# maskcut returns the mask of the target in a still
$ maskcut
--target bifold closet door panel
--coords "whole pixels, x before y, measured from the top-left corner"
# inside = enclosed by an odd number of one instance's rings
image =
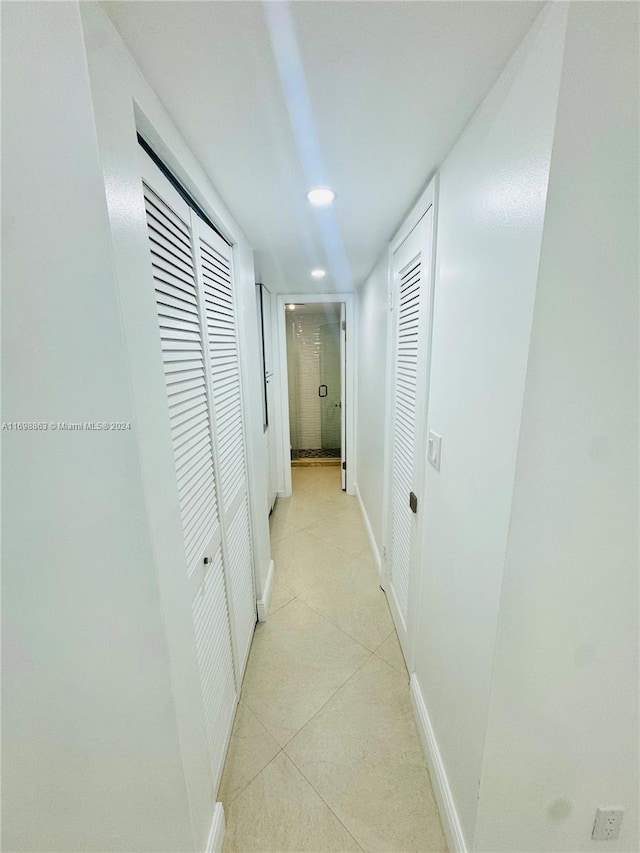
[[[144,184],[145,203],[168,405],[168,414],[172,438],[188,574],[192,574],[200,564],[205,544],[213,537],[219,525],[214,474],[212,439],[206,382],[205,353],[201,334],[197,287],[192,256],[190,226],[150,187]]]
[[[418,324],[420,303],[421,258],[418,250],[407,259],[401,256],[397,261],[407,261],[397,272],[397,288],[394,303],[397,307],[395,382],[395,405],[393,411],[393,447],[391,557],[391,581],[401,614],[406,623],[408,608],[408,593],[411,551],[412,520],[409,505],[409,495],[413,488],[413,471],[414,467],[416,399],[417,388]]]
[[[257,620],[248,493],[247,467],[238,336],[238,327],[232,249],[222,238],[201,220],[192,214],[192,219],[197,249],[197,273],[201,284],[213,415],[215,458],[222,519],[224,560],[231,600],[232,624],[238,674],[240,678]]]
[[[417,496],[418,512],[423,511],[421,489],[425,440],[428,367],[431,254],[431,232],[433,220],[432,206],[395,252],[393,256],[392,277],[395,330],[393,355],[392,424],[390,558],[390,584],[402,624],[397,629],[406,645],[411,595],[416,574],[418,532],[416,506],[409,506],[412,493]]]
[[[218,614],[227,611],[227,603],[221,543],[213,556],[211,567],[197,593],[193,603],[193,615],[199,668],[201,681],[205,721],[214,785],[216,791],[222,773],[226,752],[228,732],[234,717],[237,697],[235,683],[233,658],[229,628],[229,621],[218,618]]]
[[[197,278],[190,209],[152,162],[143,159],[143,184],[152,273],[155,292],[160,349],[167,396],[167,425],[171,435],[175,468],[175,497],[180,509],[184,547],[184,564],[175,567],[189,586],[204,720],[207,735],[212,782],[216,787],[222,771],[229,729],[233,719],[237,699],[231,633],[222,554],[222,526],[215,472],[215,458],[208,378],[206,339],[202,335],[202,307]]]

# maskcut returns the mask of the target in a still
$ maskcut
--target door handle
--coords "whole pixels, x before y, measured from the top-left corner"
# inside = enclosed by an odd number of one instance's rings
[[[328,393],[328,388],[326,384],[321,384],[318,389],[318,396],[322,398],[327,397]],[[324,392],[323,394],[323,390],[324,388]]]

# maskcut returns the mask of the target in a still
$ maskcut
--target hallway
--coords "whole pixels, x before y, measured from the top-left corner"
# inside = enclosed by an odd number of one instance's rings
[[[341,0],[246,0],[240,2],[157,0],[2,3],[3,140],[2,375],[2,789],[0,849],[20,853],[211,853],[373,851],[380,853],[627,853],[640,850],[639,702],[640,383],[638,3],[541,0]]]
[[[270,522],[276,575],[269,621],[257,625],[219,794],[228,820],[224,851],[442,851],[446,850],[437,809],[410,704],[407,673],[385,598],[379,584],[356,499],[340,491],[339,467],[303,467],[292,470],[294,497],[278,500]]]

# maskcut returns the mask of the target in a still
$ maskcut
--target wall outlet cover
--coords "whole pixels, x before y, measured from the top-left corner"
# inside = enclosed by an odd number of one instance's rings
[[[597,810],[592,833],[592,839],[601,841],[614,840],[619,837],[624,811],[623,807],[614,806],[609,807],[599,807]]]

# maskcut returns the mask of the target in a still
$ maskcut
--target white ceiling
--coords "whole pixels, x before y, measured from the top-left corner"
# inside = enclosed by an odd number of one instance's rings
[[[293,293],[347,291],[361,285],[408,210],[489,89],[544,4],[537,2],[386,1],[226,2],[219,0],[110,0],[104,6],[142,70],[255,249],[257,277],[273,291]],[[329,183],[339,194],[332,210],[311,210],[303,195],[311,184]],[[319,283],[309,278],[312,266],[325,266],[329,275]]]

